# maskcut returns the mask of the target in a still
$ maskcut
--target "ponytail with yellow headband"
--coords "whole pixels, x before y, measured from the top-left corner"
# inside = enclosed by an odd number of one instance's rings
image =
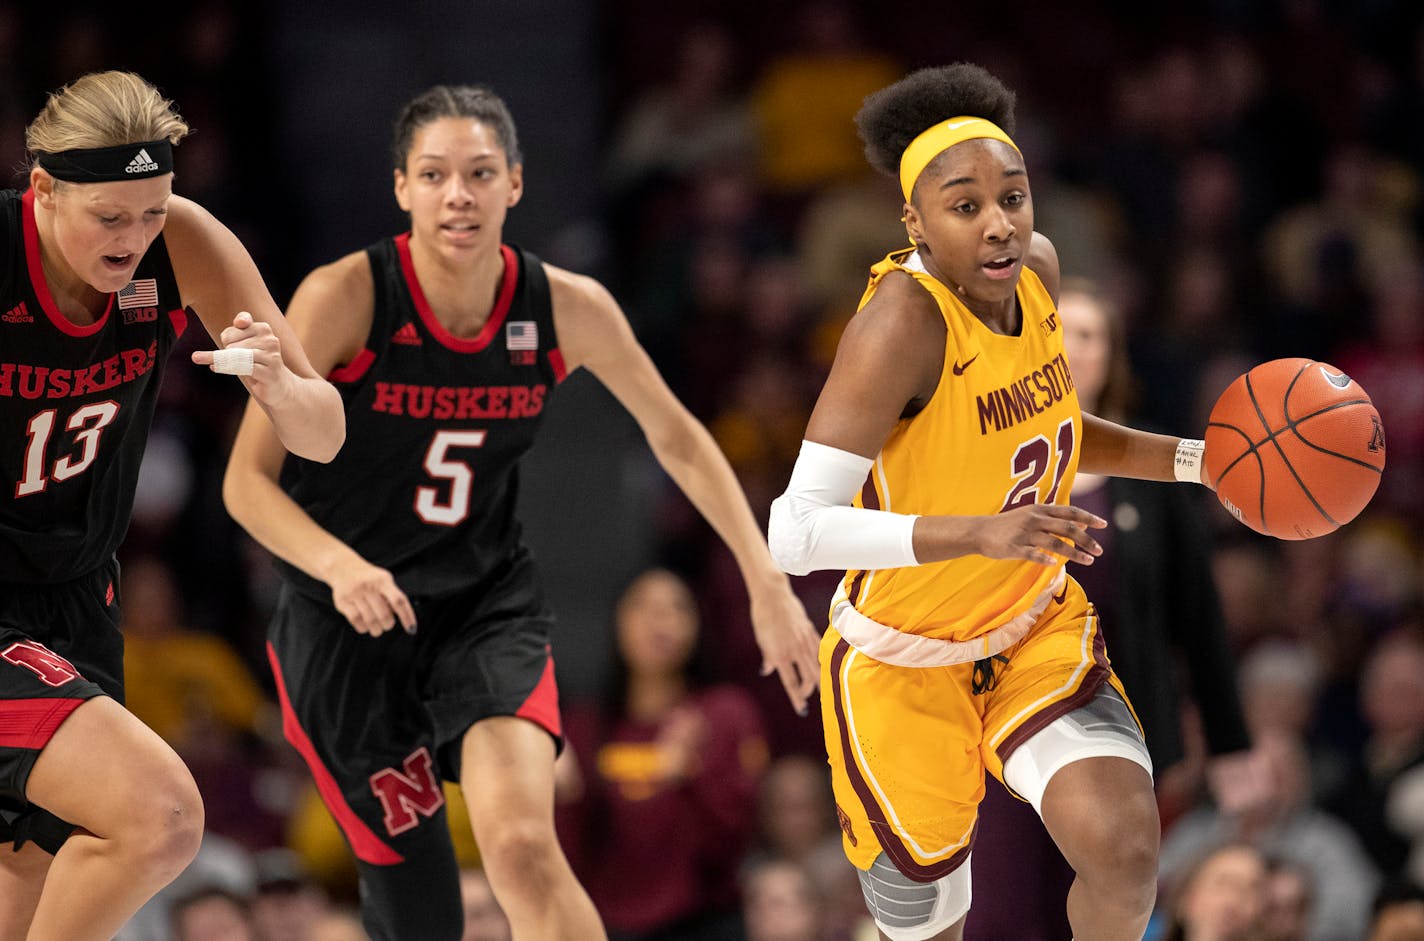
[[[964,141],[974,139],[993,139],[1002,141],[1018,151],[1018,147],[1006,132],[993,122],[982,118],[966,116],[959,116],[935,124],[918,135],[905,149],[900,162],[899,175],[903,193],[906,201],[911,201],[915,183],[931,161],[946,149]]]

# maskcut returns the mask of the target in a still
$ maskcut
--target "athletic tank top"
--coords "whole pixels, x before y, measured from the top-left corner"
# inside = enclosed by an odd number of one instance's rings
[[[494,308],[478,336],[456,338],[437,321],[416,277],[406,233],[366,249],[374,280],[374,308],[370,333],[361,354],[329,376],[344,400],[347,432],[345,444],[334,460],[324,465],[288,455],[282,473],[282,487],[324,528],[372,563],[392,571],[401,589],[414,596],[440,596],[480,583],[520,547],[520,526],[515,516],[519,460],[534,443],[550,390],[565,374],[556,341],[548,280],[539,258],[512,246],[501,246],[505,270]],[[295,588],[329,602],[330,588],[280,559],[277,566]]]
[[[943,369],[934,395],[918,414],[898,422],[880,452],[856,505],[918,515],[988,515],[1033,502],[1067,504],[1079,457],[1081,413],[1063,349],[1062,333],[1053,301],[1037,275],[1025,267],[1015,294],[1022,316],[1018,336],[995,334],[965,307],[948,288],[924,270],[912,248],[893,253],[872,268],[871,281],[860,304],[863,308],[888,272],[907,272],[935,298],[947,328]],[[848,596],[860,614],[902,631],[958,642],[985,634],[1026,610],[1053,581],[1062,566],[1044,566],[1024,560],[998,560],[972,555],[935,563],[877,571],[848,571],[837,599]]]
[[[152,242],[127,286],[109,298],[106,310],[93,325],[74,325],[58,310],[43,274],[32,192],[0,191],[0,489],[0,583],[46,584],[72,580],[110,561],[127,530],[145,444],[155,409],[164,361],[188,322],[162,234]]]

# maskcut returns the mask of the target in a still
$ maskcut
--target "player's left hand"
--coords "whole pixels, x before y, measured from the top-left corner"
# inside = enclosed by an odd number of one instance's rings
[[[791,589],[789,581],[784,577],[751,593],[751,616],[755,637],[763,657],[761,672],[763,676],[776,672],[797,714],[806,715],[808,698],[818,685],[820,675],[818,657],[820,635],[813,627],[800,600]]]
[[[248,311],[241,311],[234,317],[231,325],[223,330],[219,337],[223,351],[246,349],[251,351],[252,361],[250,374],[244,367],[241,372],[234,372],[255,399],[267,405],[277,404],[288,392],[290,382],[296,377],[286,366],[281,353],[280,342],[268,323],[256,320]],[[219,350],[199,350],[192,353],[192,360],[195,364],[208,366],[216,372],[227,371],[215,366],[215,355]]]

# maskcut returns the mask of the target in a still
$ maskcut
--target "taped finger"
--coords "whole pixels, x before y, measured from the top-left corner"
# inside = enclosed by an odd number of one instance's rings
[[[213,372],[223,374],[243,376],[253,374],[254,368],[254,353],[251,348],[243,347],[234,347],[214,351],[211,367]]]

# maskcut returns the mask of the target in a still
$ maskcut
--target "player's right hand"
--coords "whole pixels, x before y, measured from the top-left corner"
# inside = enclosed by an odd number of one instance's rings
[[[334,605],[359,633],[375,637],[383,634],[399,624],[407,633],[415,634],[416,620],[413,607],[405,593],[399,588],[390,572],[354,555],[330,571],[327,579],[332,591]]]
[[[1088,529],[1106,528],[1108,522],[1079,507],[1034,503],[990,516],[979,517],[978,554],[997,559],[1024,559],[1045,565],[1055,565],[1065,560],[1090,565],[1102,551],[1100,544],[1088,534]]]

